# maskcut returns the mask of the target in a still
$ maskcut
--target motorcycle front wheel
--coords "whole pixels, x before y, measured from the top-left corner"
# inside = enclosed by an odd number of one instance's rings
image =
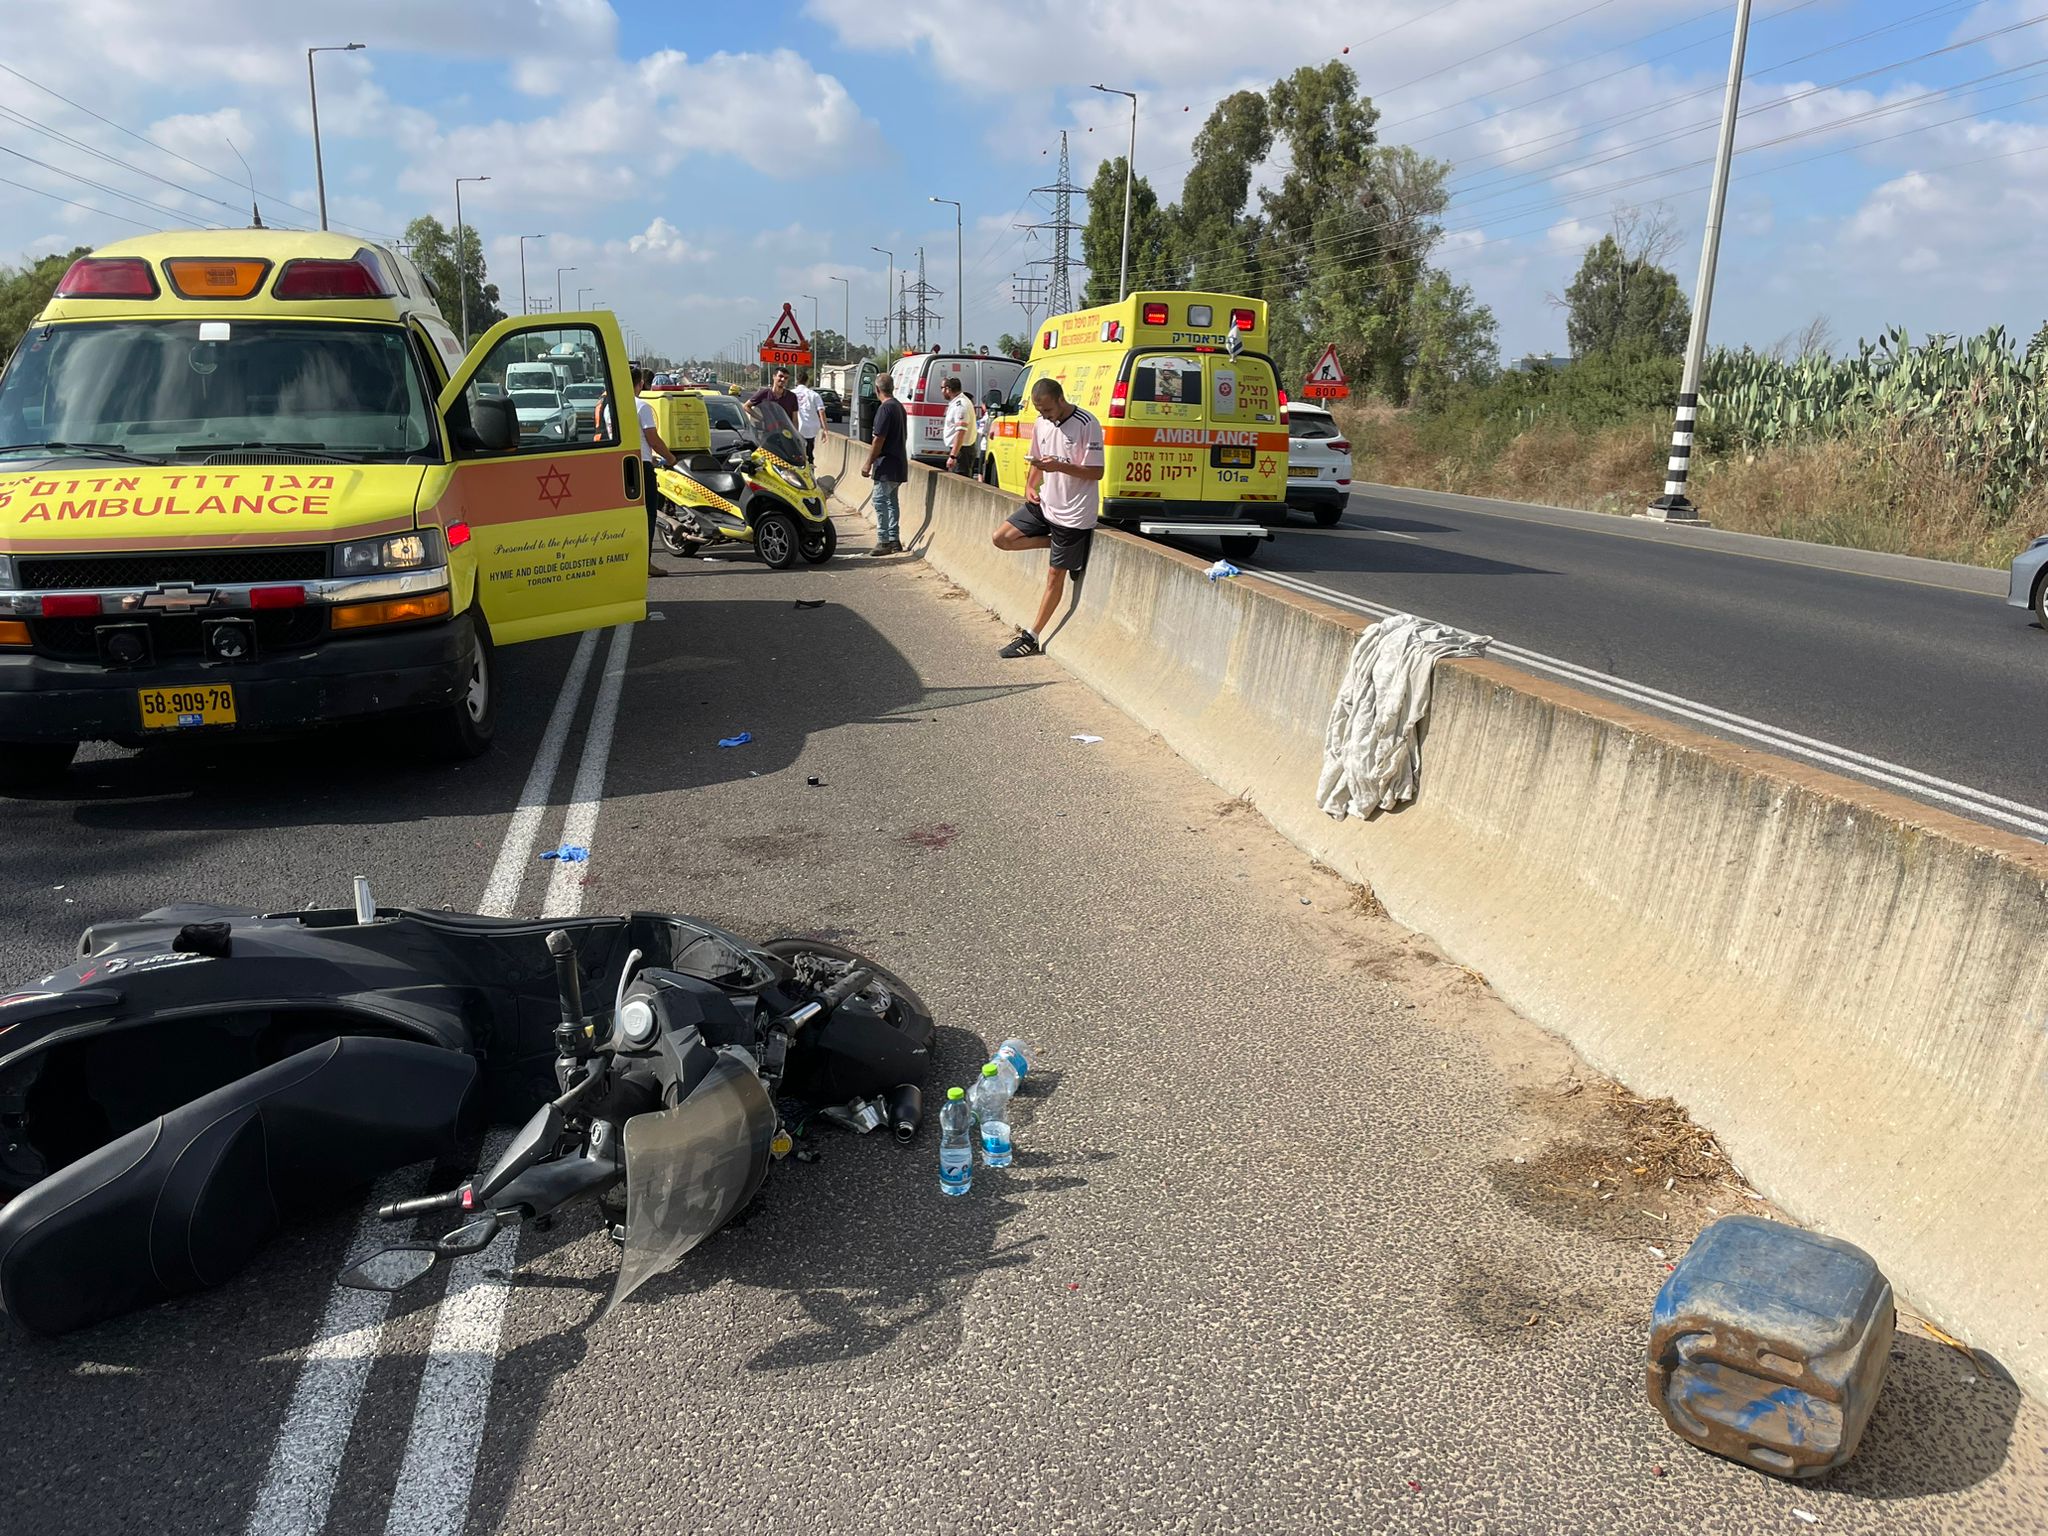
[[[829,518],[820,524],[812,525],[804,530],[799,542],[800,555],[804,562],[811,564],[822,564],[831,559],[836,549],[837,538],[835,526]]]
[[[794,519],[786,513],[773,512],[760,516],[755,525],[755,544],[762,559],[771,569],[788,569],[797,562],[799,541]]]

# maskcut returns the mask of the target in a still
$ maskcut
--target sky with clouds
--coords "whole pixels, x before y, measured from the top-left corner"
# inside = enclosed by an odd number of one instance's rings
[[[1504,353],[1563,351],[1562,292],[1584,248],[1621,212],[1663,210],[1683,239],[1671,264],[1691,289],[1734,11],[1731,0],[1389,0],[1375,4],[1188,0],[892,7],[865,0],[710,5],[697,0],[332,0],[317,13],[264,0],[213,0],[201,10],[142,0],[0,1],[1,262],[159,229],[247,221],[242,155],[270,223],[308,224],[316,202],[304,48],[362,41],[365,52],[320,54],[320,112],[330,214],[337,226],[390,237],[422,211],[452,222],[454,176],[489,176],[463,193],[509,311],[519,308],[521,234],[529,296],[583,303],[615,309],[651,344],[673,354],[714,353],[791,302],[804,326],[850,312],[855,336],[884,306],[886,250],[912,265],[921,246],[949,344],[957,311],[953,212],[930,197],[961,201],[968,344],[1022,328],[1009,279],[1051,250],[1018,226],[1043,220],[1063,128],[1081,185],[1126,143],[1128,103],[1089,89],[1097,81],[1139,92],[1137,166],[1170,201],[1187,169],[1189,142],[1217,98],[1343,56],[1383,111],[1382,134],[1450,163],[1453,194],[1438,260],[1496,310]],[[1717,343],[1768,345],[1823,315],[1844,341],[1900,323],[1914,331],[2035,330],[2048,310],[2040,278],[2048,222],[2048,1],[1756,0],[1712,331]]]

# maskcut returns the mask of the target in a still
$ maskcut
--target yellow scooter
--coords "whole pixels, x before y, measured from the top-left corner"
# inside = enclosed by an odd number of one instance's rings
[[[683,422],[676,469],[657,469],[656,486],[667,504],[657,508],[657,535],[666,551],[685,558],[706,549],[750,544],[768,567],[787,570],[799,561],[821,565],[836,552],[836,532],[798,436],[786,412],[769,400],[746,408],[749,429],[746,440],[722,454],[710,453],[708,423],[701,439]]]

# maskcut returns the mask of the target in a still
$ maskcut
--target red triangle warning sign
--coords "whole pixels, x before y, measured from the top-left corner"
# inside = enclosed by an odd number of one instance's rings
[[[771,328],[762,345],[775,348],[804,349],[808,344],[797,322],[790,305],[785,303],[780,316]]]
[[[1336,349],[1333,343],[1326,348],[1307,376],[1307,382],[1314,383],[1341,384],[1347,382],[1337,355]]]

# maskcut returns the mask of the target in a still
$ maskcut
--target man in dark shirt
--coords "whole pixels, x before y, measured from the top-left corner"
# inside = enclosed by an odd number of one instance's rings
[[[793,432],[797,423],[801,402],[790,386],[791,379],[789,369],[779,366],[773,372],[771,385],[758,390],[748,397],[746,404],[751,407],[758,406],[765,401],[772,401],[788,415]]]
[[[907,417],[902,404],[894,399],[893,378],[887,372],[878,373],[873,384],[876,402],[869,455],[862,469],[863,476],[873,479],[873,498],[879,540],[870,553],[877,558],[901,552],[898,491],[909,475],[906,447]]]

